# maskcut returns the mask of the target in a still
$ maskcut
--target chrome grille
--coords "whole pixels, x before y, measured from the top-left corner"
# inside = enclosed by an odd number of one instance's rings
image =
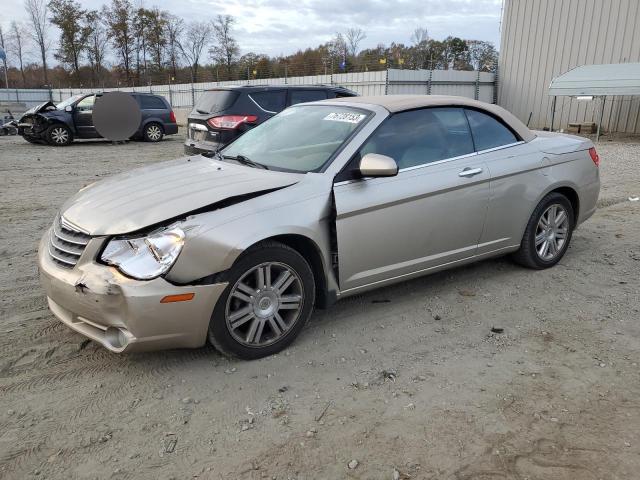
[[[54,222],[53,226],[50,231],[50,235],[48,247],[51,258],[62,266],[69,268],[73,268],[79,259],[91,237],[73,227],[59,215]]]

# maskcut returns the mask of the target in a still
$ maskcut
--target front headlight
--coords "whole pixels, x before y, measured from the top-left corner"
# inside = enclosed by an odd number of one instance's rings
[[[111,239],[101,255],[101,260],[116,267],[123,273],[131,277],[142,280],[147,280],[155,278],[168,271],[170,267],[174,264],[184,245],[185,234],[183,230],[174,226],[141,237],[118,239]]]

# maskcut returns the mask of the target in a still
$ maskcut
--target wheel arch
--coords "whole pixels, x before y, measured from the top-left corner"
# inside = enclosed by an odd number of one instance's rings
[[[71,125],[67,122],[63,120],[57,118],[55,119],[48,119],[46,127],[39,136],[46,141],[48,137],[47,133],[50,128],[57,126],[62,126],[68,129],[70,136],[70,143],[72,143],[76,138],[78,132],[73,124]]]
[[[281,234],[263,239],[255,243],[250,248],[259,243],[266,241],[275,241],[283,244],[293,249],[305,258],[309,263],[314,276],[314,280],[316,285],[316,305],[321,308],[325,307],[332,302],[328,289],[328,282],[324,264],[319,246],[310,238],[300,234]]]
[[[580,209],[580,201],[579,196],[576,190],[569,186],[562,186],[549,191],[545,195],[545,196],[549,193],[557,193],[561,194],[567,198],[571,204],[573,210],[574,216],[574,223],[578,221]]]
[[[163,132],[164,135],[165,131],[165,130],[163,122],[158,118],[154,117],[150,117],[142,121],[140,129],[140,132],[144,132],[144,131],[149,124],[154,123],[158,125],[159,125]]]

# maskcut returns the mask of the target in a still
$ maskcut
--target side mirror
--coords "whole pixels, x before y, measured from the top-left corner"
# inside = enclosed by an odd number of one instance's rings
[[[65,108],[66,113],[67,112],[71,112],[73,111],[73,107],[71,105],[67,105]]]
[[[369,153],[364,155],[360,161],[359,169],[360,173],[363,177],[389,177],[397,175],[398,171],[398,167],[396,161],[391,157],[379,154]]]

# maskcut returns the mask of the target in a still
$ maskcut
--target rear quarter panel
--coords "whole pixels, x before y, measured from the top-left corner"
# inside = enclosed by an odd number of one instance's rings
[[[479,253],[485,253],[490,249],[504,248],[509,249],[518,249],[524,231],[534,209],[546,194],[560,188],[570,188],[576,192],[579,200],[577,226],[595,212],[600,186],[599,171],[591,159],[588,150],[590,143],[573,144],[582,150],[573,151],[569,148],[561,149],[566,153],[547,153],[541,150],[548,142],[542,138],[537,138],[532,141],[515,147],[496,152],[487,161],[491,175],[491,195],[488,215],[480,245]],[[482,244],[492,240],[501,239],[483,250]],[[563,142],[562,137],[555,140],[556,145]]]

